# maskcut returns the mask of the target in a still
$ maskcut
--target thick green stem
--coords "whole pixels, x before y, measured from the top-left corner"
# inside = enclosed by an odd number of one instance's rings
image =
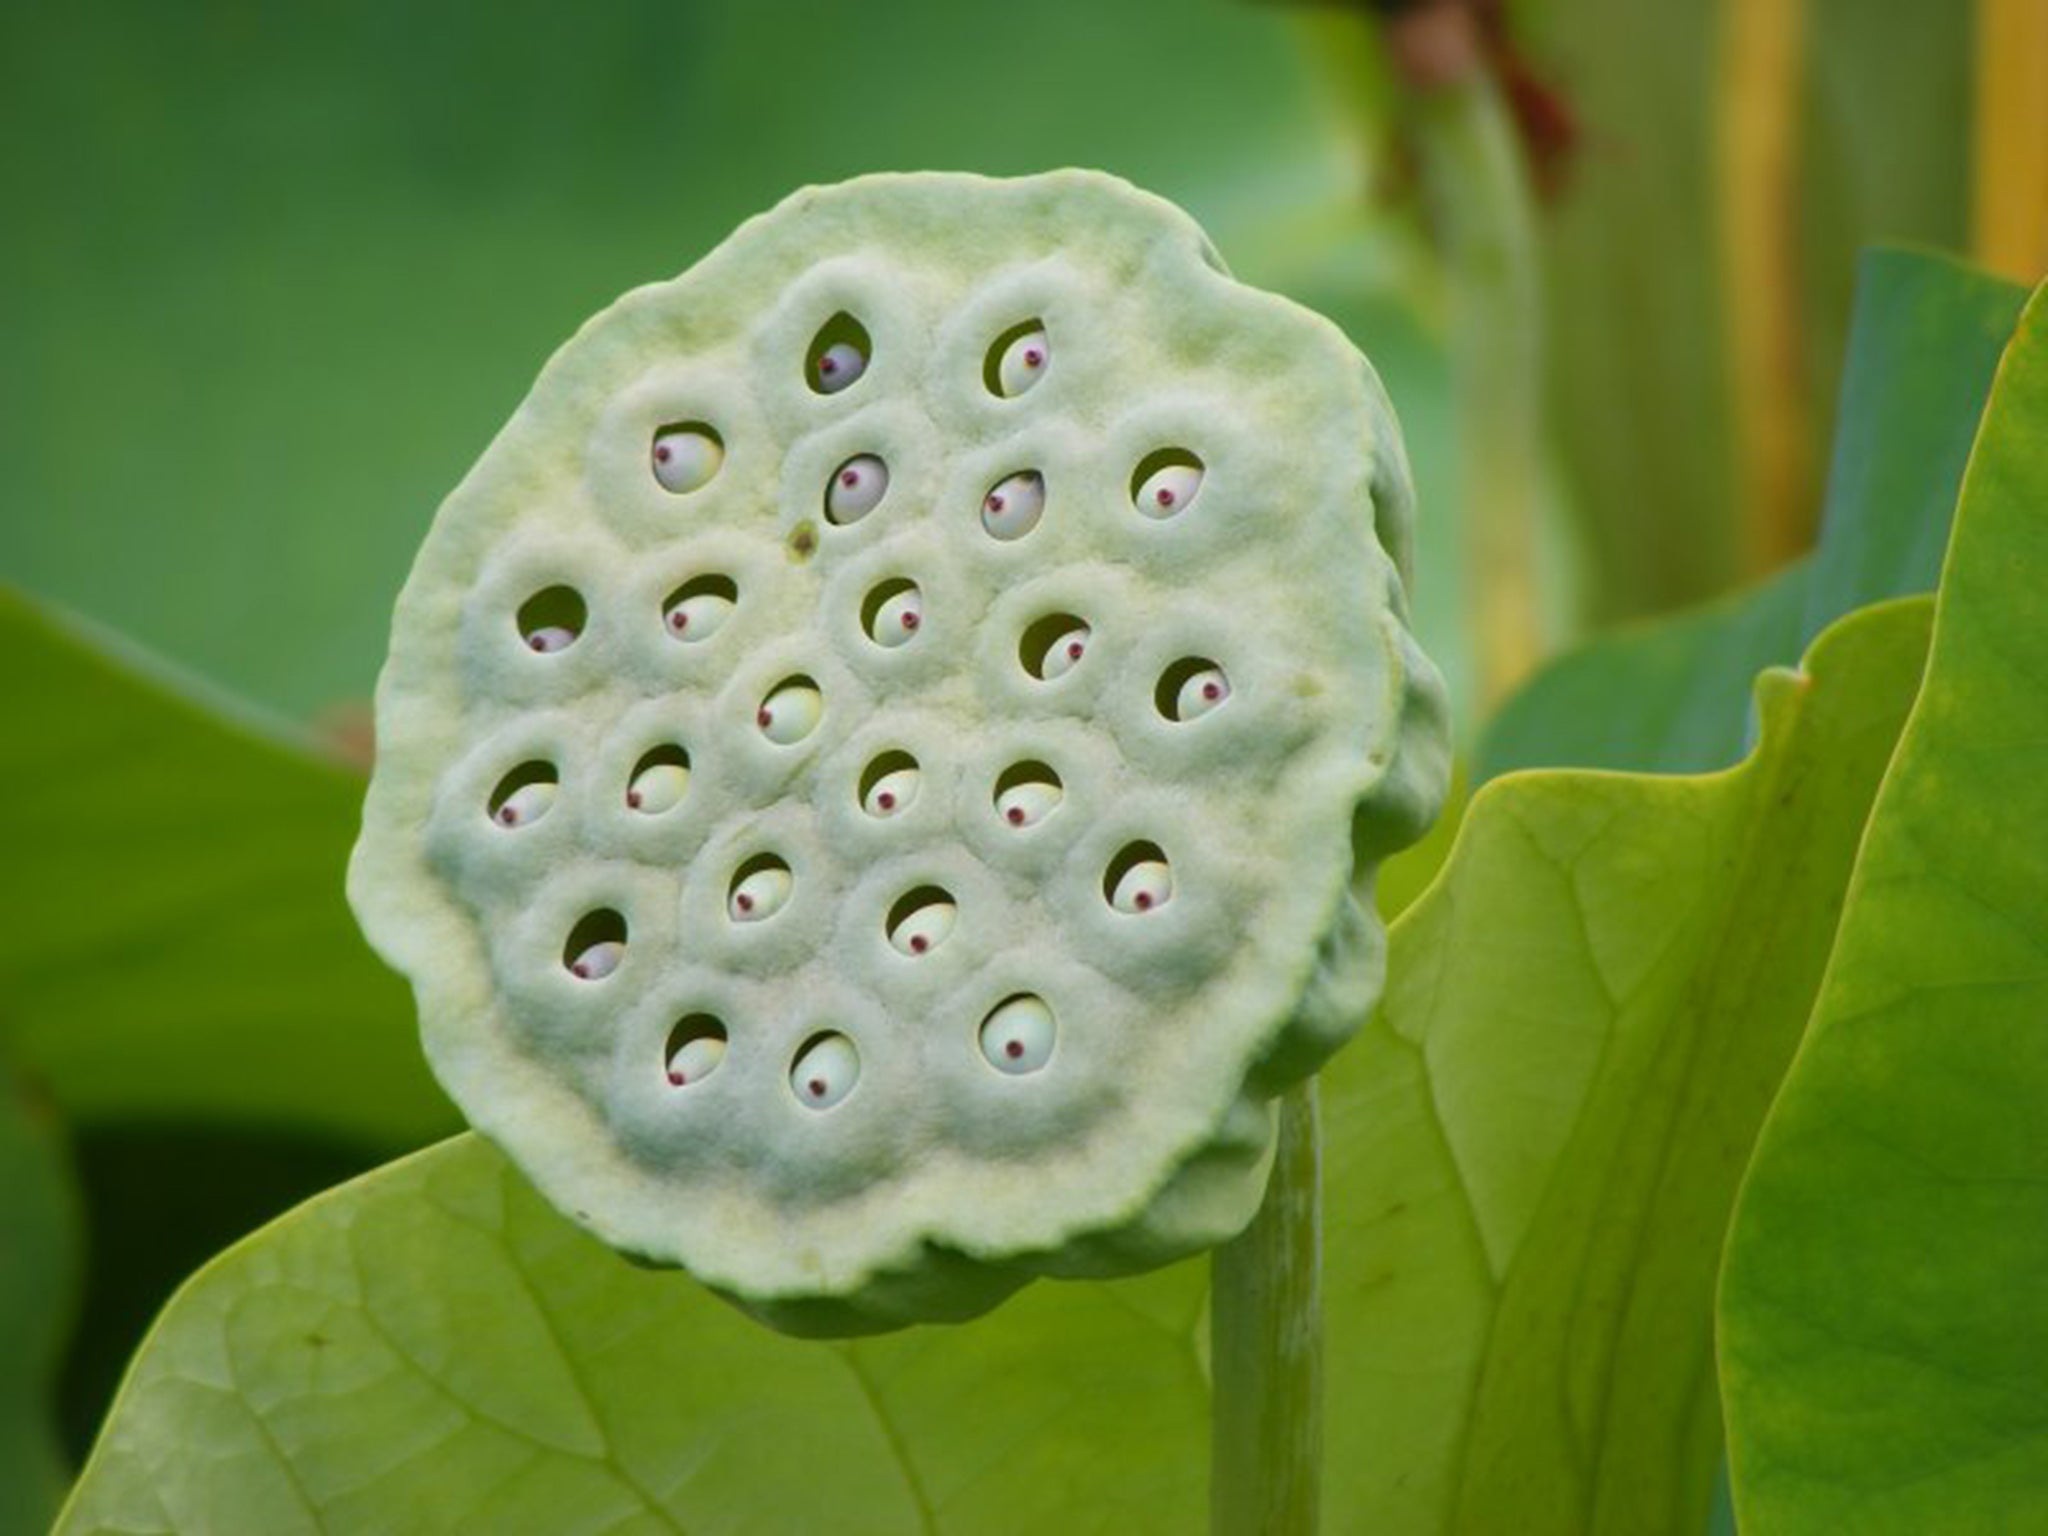
[[[1264,1203],[1249,1229],[1213,1254],[1211,1536],[1313,1536],[1318,1524],[1322,1443],[1322,1333],[1320,1286],[1320,1139],[1315,1082],[1312,1078],[1281,1097],[1277,1153]]]

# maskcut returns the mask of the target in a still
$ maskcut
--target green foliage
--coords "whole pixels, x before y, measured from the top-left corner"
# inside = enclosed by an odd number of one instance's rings
[[[75,1122],[198,1117],[239,1124],[288,1125],[390,1149],[408,1148],[452,1128],[455,1119],[420,1062],[406,988],[373,960],[355,929],[338,884],[360,810],[360,780],[95,646],[19,596],[0,589],[0,636],[10,656],[7,711],[35,728],[0,732],[0,845],[8,849],[10,886],[36,898],[13,901],[0,932],[0,1027],[16,1060]]]
[[[1987,1532],[2035,1528],[2048,1501],[2048,1299],[2048,1136],[2048,903],[2036,832],[2048,813],[2042,766],[2048,679],[2041,666],[2041,593],[2048,580],[2048,289],[2035,298],[2001,369],[1965,482],[1924,686],[1873,814],[1816,1016],[1748,1174],[1730,1244],[1721,1302],[1724,1372],[1738,1513],[1756,1531]]]
[[[60,1334],[52,1323],[71,1311],[69,1298],[78,1265],[76,1204],[58,1127],[46,1108],[32,1103],[0,1057],[0,1532],[40,1531],[55,1512],[68,1476],[57,1451],[49,1401]]]
[[[1501,781],[1475,797],[1444,875],[1395,927],[1386,1004],[1364,1039],[1329,1069],[1331,1500],[1373,1531],[1678,1532],[1702,1527],[1718,1450],[1709,1328],[1718,1243],[1748,1149],[1805,1022],[1866,811],[1917,679],[1928,618],[1923,600],[1857,614],[1817,641],[1803,673],[1770,672],[1759,685],[1765,732],[1756,754],[1732,772],[1696,779],[1552,772]]]
[[[2023,289],[1949,258],[1902,249],[1878,249],[1863,258],[1820,545],[1812,557],[1733,597],[1599,639],[1544,669],[1488,723],[1478,762],[1481,781],[1518,768],[1567,765],[1663,772],[1703,772],[1733,761],[1745,748],[1749,680],[1765,666],[1788,664],[1826,626],[1863,603],[1934,588],[1962,471],[1997,361],[2026,296]]]

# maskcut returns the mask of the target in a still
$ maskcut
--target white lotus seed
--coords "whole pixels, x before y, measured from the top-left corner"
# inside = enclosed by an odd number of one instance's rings
[[[839,342],[826,349],[819,358],[817,364],[818,386],[822,392],[829,394],[845,389],[860,378],[868,365],[868,358],[850,342]]]
[[[722,465],[725,454],[723,446],[715,435],[699,428],[673,428],[656,433],[652,450],[653,475],[664,489],[676,495],[697,491],[714,477]]]
[[[780,686],[769,695],[757,712],[757,724],[770,741],[780,745],[791,745],[805,738],[818,725],[822,712],[822,698],[818,688],[807,683],[793,682]]]
[[[1111,906],[1120,913],[1135,914],[1155,910],[1171,899],[1174,888],[1170,868],[1165,862],[1157,860],[1142,860],[1135,863],[1117,880],[1111,898]]]
[[[729,898],[728,916],[737,923],[762,921],[774,915],[786,904],[793,889],[793,876],[785,866],[769,865],[755,870],[736,883]]]
[[[870,638],[882,646],[892,648],[902,645],[914,637],[922,621],[921,591],[914,585],[898,590],[880,604],[873,615],[869,629]]]
[[[727,1041],[715,1035],[701,1035],[687,1041],[670,1056],[667,1065],[667,1079],[672,1086],[682,1087],[700,1082],[719,1066],[726,1052]]]
[[[1174,718],[1179,721],[1192,721],[1218,708],[1231,695],[1228,680],[1220,668],[1212,666],[1195,672],[1182,683],[1177,695]]]
[[[1137,510],[1153,519],[1166,519],[1183,511],[1199,491],[1203,478],[1203,469],[1192,464],[1169,464],[1156,471],[1145,480],[1134,498]]]
[[[658,815],[674,808],[682,799],[688,786],[690,774],[687,765],[670,760],[649,765],[634,776],[626,792],[626,805],[631,809],[647,815]]]
[[[949,900],[934,900],[909,912],[889,931],[889,942],[900,953],[910,956],[923,956],[943,943],[954,929],[957,916],[957,906]]]
[[[834,525],[849,525],[862,519],[877,506],[888,489],[889,472],[883,460],[873,455],[860,455],[848,460],[834,472],[826,492],[826,518]]]
[[[1042,329],[1035,329],[1011,341],[998,363],[998,379],[1001,395],[1014,398],[1032,388],[1044,375],[1049,365],[1050,355],[1046,332]]]
[[[667,610],[665,620],[669,633],[676,639],[693,643],[707,640],[721,629],[735,610],[735,604],[731,598],[715,592],[699,592],[676,603]]]
[[[917,767],[905,767],[880,776],[869,789],[863,803],[868,814],[878,817],[895,815],[906,809],[916,798],[920,787],[921,775]]]
[[[996,811],[1008,825],[1018,828],[1030,827],[1041,821],[1059,805],[1063,797],[1063,787],[1057,783],[1034,780],[1017,783],[1001,791],[995,798]]]
[[[609,976],[618,968],[625,952],[625,943],[618,940],[603,940],[587,946],[570,961],[568,969],[578,980],[597,981]]]
[[[1040,677],[1046,681],[1056,680],[1070,671],[1083,659],[1092,631],[1086,623],[1077,623],[1056,637],[1045,653],[1039,669]]]
[[[790,1082],[800,1102],[812,1109],[829,1109],[844,1099],[857,1083],[860,1071],[858,1055],[851,1041],[842,1034],[829,1034],[819,1038],[806,1049],[792,1068]]]
[[[1007,477],[988,492],[984,499],[981,516],[984,528],[992,537],[1005,542],[1021,539],[1035,528],[1041,519],[1044,502],[1044,481],[1037,471],[1024,471]]]
[[[534,628],[525,635],[527,646],[536,653],[547,654],[564,650],[577,639],[576,631],[561,625],[547,625]]]
[[[494,812],[494,819],[499,825],[509,828],[530,825],[548,812],[557,797],[558,787],[557,783],[544,781],[526,784],[505,797]]]
[[[1007,1074],[1022,1075],[1042,1069],[1052,1053],[1056,1033],[1055,1022],[1050,1008],[1039,997],[1024,995],[1008,999],[988,1015],[980,1029],[980,1047],[987,1061]]]

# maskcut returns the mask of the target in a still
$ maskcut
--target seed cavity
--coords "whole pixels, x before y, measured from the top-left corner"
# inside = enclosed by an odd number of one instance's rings
[[[956,924],[957,906],[949,893],[938,887],[926,886],[915,889],[899,899],[890,910],[886,924],[887,939],[899,953],[913,957],[921,957],[933,951],[949,937]]]
[[[830,1109],[848,1096],[858,1082],[860,1071],[859,1055],[853,1043],[844,1033],[824,1032],[813,1036],[800,1048],[790,1073],[790,1084],[799,1102],[814,1110]]]
[[[1042,821],[1058,807],[1064,796],[1063,784],[1057,773],[1042,761],[1028,761],[1012,765],[997,778],[994,795],[994,808],[1005,825],[1019,829],[1030,827]]]
[[[1027,626],[1020,639],[1019,652],[1020,661],[1029,676],[1042,681],[1055,681],[1072,670],[1085,656],[1092,632],[1088,623],[1071,614],[1059,613],[1043,616]]]
[[[916,800],[921,784],[921,772],[916,759],[906,752],[896,750],[880,754],[864,768],[859,787],[859,801],[868,815],[882,819],[900,814]]]
[[[852,525],[867,516],[883,499],[889,484],[889,472],[884,461],[878,455],[864,454],[848,459],[835,470],[825,489],[824,514],[827,522],[837,526]]]
[[[808,736],[818,726],[822,713],[822,696],[814,681],[804,676],[794,676],[777,683],[757,710],[756,723],[767,739],[778,745],[793,745]]]
[[[509,829],[530,825],[545,815],[552,806],[558,794],[558,773],[553,764],[537,759],[517,765],[501,779],[489,799],[487,809],[493,824]]]
[[[766,854],[747,860],[735,873],[728,895],[728,917],[735,923],[760,922],[772,917],[786,905],[793,891],[793,877],[788,864],[777,855]]]
[[[1044,377],[1050,363],[1049,343],[1042,322],[1034,317],[1004,332],[989,349],[984,367],[984,383],[991,393],[1007,398],[1023,395]]]
[[[663,603],[664,624],[668,633],[677,640],[694,644],[707,640],[717,633],[731,617],[736,607],[738,591],[732,579],[722,574],[707,574],[693,578],[672,592]]]
[[[1021,539],[1037,527],[1042,517],[1045,495],[1044,480],[1037,471],[1029,470],[1012,474],[998,482],[986,493],[982,504],[981,519],[985,530],[998,541],[1009,542]]]
[[[830,395],[846,390],[864,375],[872,355],[872,344],[866,328],[851,315],[842,311],[831,317],[814,337],[806,361],[806,379],[815,392]]]
[[[572,976],[581,981],[599,981],[611,975],[623,960],[626,948],[627,926],[622,915],[613,909],[599,909],[584,915],[572,928],[564,947],[563,963]]]
[[[717,474],[724,461],[725,451],[721,435],[703,421],[664,425],[655,432],[651,450],[651,464],[655,479],[666,490],[675,494],[686,494],[699,490]]]
[[[1231,689],[1226,673],[1215,662],[1206,658],[1184,658],[1170,665],[1161,676],[1155,689],[1154,700],[1158,712],[1170,722],[1191,722],[1217,709],[1230,697]]]
[[[667,1080],[671,1086],[679,1088],[696,1085],[715,1071],[725,1058],[729,1032],[723,1022],[709,1013],[693,1013],[680,1019],[671,1029],[664,1054]]]
[[[1204,476],[1204,465],[1198,457],[1182,448],[1166,448],[1155,451],[1139,463],[1132,475],[1131,492],[1134,505],[1139,512],[1156,520],[1165,520],[1184,512],[1200,490]]]
[[[690,776],[690,760],[686,750],[677,744],[663,744],[650,750],[642,756],[634,768],[625,793],[625,802],[628,809],[649,816],[663,815],[682,801],[687,790]]]
[[[529,649],[538,654],[556,653],[566,649],[580,637],[587,620],[586,604],[578,592],[564,584],[548,587],[528,598],[520,607],[516,616],[517,629]]]
[[[1157,910],[1171,900],[1174,890],[1171,869],[1162,850],[1155,843],[1135,842],[1124,847],[1110,863],[1105,873],[1103,888],[1110,905],[1116,912],[1137,915]]]
[[[1031,994],[1016,994],[999,1004],[982,1022],[978,1036],[983,1057],[999,1070],[1009,1075],[1024,1075],[1043,1069],[1053,1052],[1057,1031],[1053,1013],[1042,998]]]
[[[900,647],[915,637],[923,620],[921,589],[913,582],[903,578],[893,578],[872,588],[863,602],[862,627],[872,641],[886,648]]]

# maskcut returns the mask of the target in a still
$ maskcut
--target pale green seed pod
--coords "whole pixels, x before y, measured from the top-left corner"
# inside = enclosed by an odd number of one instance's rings
[[[1274,1142],[1273,1096],[1315,1069],[1361,1024],[1379,992],[1384,940],[1369,901],[1374,864],[1434,816],[1447,769],[1440,683],[1405,624],[1410,488],[1395,424],[1370,367],[1327,321],[1232,280],[1186,216],[1110,176],[1067,171],[1009,182],[947,174],[876,177],[797,193],[676,279],[632,292],[569,341],[437,518],[399,603],[378,696],[378,754],[349,888],[369,937],[415,984],[428,1059],[469,1118],[572,1218],[640,1261],[682,1267],[778,1328],[831,1334],[974,1316],[1032,1277],[1132,1273],[1204,1249],[1241,1231],[1260,1201]]]

